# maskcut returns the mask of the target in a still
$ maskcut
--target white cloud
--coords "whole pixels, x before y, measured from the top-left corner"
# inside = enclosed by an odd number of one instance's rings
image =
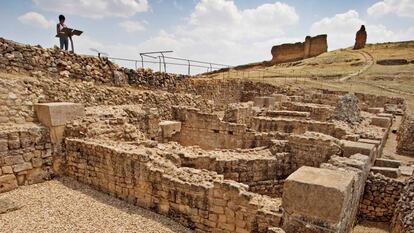
[[[383,16],[389,14],[395,14],[399,16],[406,17],[414,17],[414,1],[412,0],[383,0],[381,1],[376,3],[367,9],[367,13],[372,16]]]
[[[21,23],[28,25],[34,26],[46,29],[52,26],[53,25],[53,21],[52,20],[48,20],[42,15],[36,12],[28,12],[23,15],[19,16],[18,19]]]
[[[119,26],[125,30],[126,32],[133,33],[131,32],[145,31],[145,22],[136,21],[128,20],[127,20],[120,23],[119,22]]]
[[[145,12],[149,10],[149,5],[147,0],[69,0],[71,1],[63,0],[32,0],[35,4],[45,10],[56,12],[63,14],[67,14],[78,15],[89,18],[118,17],[129,17],[139,12]]]
[[[328,17],[324,18],[319,21],[312,24],[311,29],[311,34],[328,34],[328,45],[330,50],[333,49],[348,47],[353,45],[355,41],[355,35],[361,25],[365,25],[367,32],[367,43],[373,43],[404,40],[409,39],[412,34],[407,31],[398,31],[400,32],[393,31],[380,24],[371,24],[360,18],[358,12],[354,10],[349,10],[349,11],[341,14],[337,14],[332,17]]]
[[[240,9],[233,1],[219,0],[202,0],[196,4],[196,6],[188,18],[188,21],[169,30],[161,30],[154,36],[140,43],[134,45],[116,44],[107,44],[100,46],[103,50],[113,56],[117,56],[131,58],[136,58],[139,52],[159,50],[173,50],[175,56],[232,65],[243,64],[250,62],[254,62],[271,59],[271,47],[276,44],[291,42],[295,42],[304,40],[304,38],[291,37],[287,36],[286,30],[290,27],[295,25],[299,21],[299,17],[294,8],[284,3],[276,2],[272,4],[265,4],[249,9]],[[154,69],[159,69],[156,64]],[[203,69],[201,71],[205,72],[207,70]],[[183,67],[184,71],[187,67]]]

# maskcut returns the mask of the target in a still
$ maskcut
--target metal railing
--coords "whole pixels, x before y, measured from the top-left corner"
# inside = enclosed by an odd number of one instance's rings
[[[135,59],[114,57],[107,56],[108,59],[114,62],[119,61],[128,62],[132,63],[132,64],[135,69],[141,68],[145,68],[149,64],[158,65],[159,72],[167,72],[167,66],[186,67],[187,69],[187,74],[191,76],[192,68],[197,68],[206,69],[207,72],[210,72],[214,70],[218,70],[224,68],[229,68],[232,66],[228,65],[210,62],[196,60],[183,58],[162,55],[160,56],[154,56],[148,55],[154,53],[152,52],[149,53],[140,53],[141,59]],[[186,63],[180,63],[180,61],[184,61]],[[162,51],[163,53],[170,51]],[[143,58],[150,58],[153,60],[147,59]],[[161,53],[159,52],[153,52],[156,53]]]

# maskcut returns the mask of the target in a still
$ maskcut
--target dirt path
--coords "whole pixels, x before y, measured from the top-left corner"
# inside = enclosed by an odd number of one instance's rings
[[[353,51],[354,53],[358,53],[362,55],[365,61],[365,63],[366,65],[358,71],[354,73],[348,75],[339,79],[339,81],[343,82],[349,80],[349,79],[357,76],[363,73],[371,67],[374,63],[374,59],[372,55],[365,51]]]

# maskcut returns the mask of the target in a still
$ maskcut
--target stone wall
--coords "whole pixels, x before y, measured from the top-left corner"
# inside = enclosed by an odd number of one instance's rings
[[[394,217],[393,216],[391,227],[391,233],[410,233],[414,232],[414,204],[413,206],[414,200],[414,177],[412,176],[406,180],[405,186],[401,193],[401,196],[397,204]]]
[[[274,64],[295,61],[300,60],[306,58],[313,57],[321,54],[327,51],[327,35],[319,35],[315,37],[306,36],[304,43],[300,42],[292,44],[285,44],[273,46],[271,52],[273,57],[271,62]]]
[[[196,106],[202,110],[208,111],[212,109],[211,103],[200,96],[194,96],[189,94],[171,93],[163,91],[137,90],[104,85],[97,85],[91,82],[73,82],[72,80],[43,77],[38,79],[31,77],[23,77],[19,78],[0,79],[0,96],[1,94],[0,105],[0,119],[1,123],[15,123],[36,122],[36,118],[32,104],[48,102],[68,102],[81,103],[87,106],[106,105],[104,106],[141,104],[145,108],[157,108],[161,119],[170,119],[172,116],[172,106],[180,104],[194,107]]]
[[[340,144],[338,140],[330,136],[318,133],[308,132],[301,135],[292,135],[288,137],[287,142],[287,149],[289,152],[291,157],[290,161],[292,168],[291,172],[292,172],[303,166],[319,167],[322,163],[326,163],[333,155],[341,155],[342,152]]]
[[[401,124],[398,130],[397,135],[397,152],[403,154],[414,156],[414,116],[413,114],[408,108],[402,118]]]
[[[32,125],[30,126],[14,127],[0,127],[0,193],[12,190],[21,185],[25,185],[37,183],[47,180],[53,177],[52,164],[53,166],[53,156],[52,146],[49,139],[48,131],[46,128]]]
[[[281,108],[284,109],[294,111],[308,112],[310,113],[309,117],[313,120],[320,121],[326,121],[330,119],[333,113],[334,108],[328,105],[309,104],[307,104],[296,102],[290,102],[286,101],[281,103]]]
[[[402,181],[386,177],[380,174],[375,174],[371,173],[368,177],[365,186],[363,198],[360,204],[359,211],[359,217],[365,219],[372,221],[388,222],[392,220],[397,203],[400,198],[401,193],[404,186],[404,182]]]
[[[308,120],[281,118],[257,117],[252,118],[251,128],[256,131],[261,132],[265,132],[278,131],[287,133],[302,134],[307,131],[311,131],[318,132],[335,137],[339,139],[343,138],[347,134],[346,130],[332,123]]]
[[[154,211],[169,217],[189,228],[200,231],[233,232],[266,232],[269,226],[280,226],[281,214],[279,207],[280,202],[276,199],[248,192],[246,186],[236,182],[222,179],[223,177],[214,172],[189,168],[177,167],[169,161],[152,152],[150,148],[122,145],[118,143],[114,146],[101,143],[67,138],[66,143],[67,174],[82,182],[134,204]]]

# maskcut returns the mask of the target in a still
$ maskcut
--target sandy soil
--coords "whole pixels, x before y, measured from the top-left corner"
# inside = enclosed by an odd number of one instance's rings
[[[21,206],[18,210],[11,211],[0,215],[0,232],[146,232],[144,233],[193,232],[165,217],[130,204],[90,188],[89,187],[69,178],[62,178],[30,186],[24,186],[17,189],[0,195],[0,199],[7,199],[17,203]]]

